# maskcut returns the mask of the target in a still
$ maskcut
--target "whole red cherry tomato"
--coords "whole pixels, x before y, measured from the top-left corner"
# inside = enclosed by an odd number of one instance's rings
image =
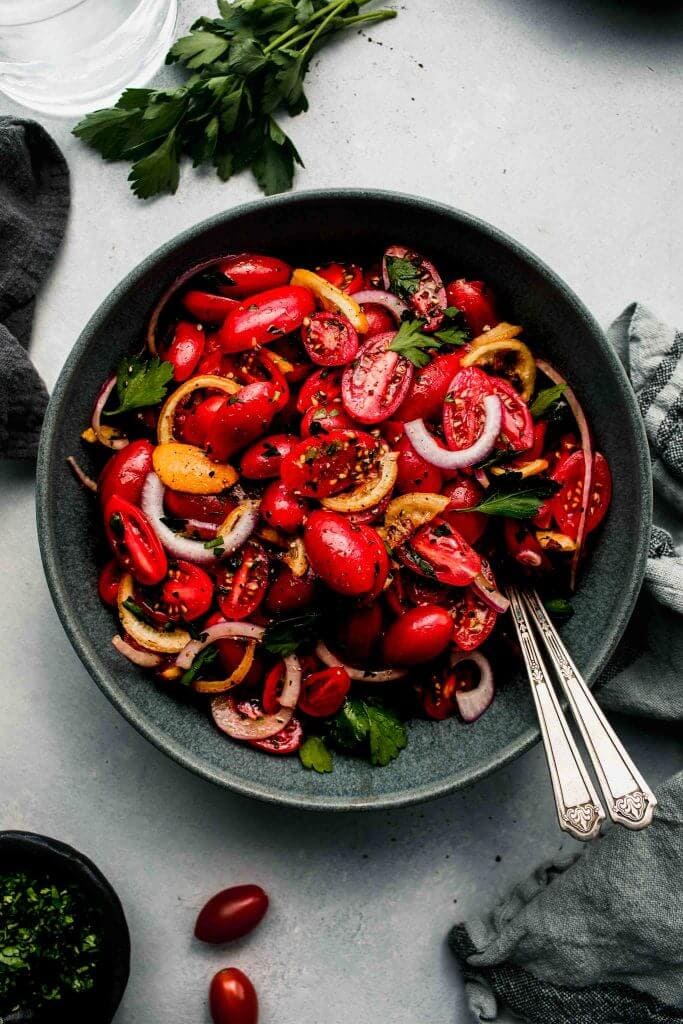
[[[353,428],[353,422],[347,415],[339,402],[332,405],[325,405],[311,406],[301,419],[300,428],[302,437],[317,437],[337,429]]]
[[[436,467],[427,462],[419,456],[406,436],[402,436],[395,448],[398,452],[396,489],[401,494],[415,492],[440,493],[443,482],[442,472]]]
[[[459,370],[450,383],[443,406],[443,429],[447,444],[453,450],[467,449],[480,437],[485,421],[484,399],[491,394],[490,379],[485,373],[476,367]]]
[[[191,376],[198,364],[204,352],[206,337],[202,326],[190,323],[186,321],[180,321],[175,328],[172,339],[164,351],[163,359],[171,363],[174,370],[173,375],[175,382],[183,382]]]
[[[212,578],[201,568],[185,560],[178,560],[169,567],[168,574],[161,588],[160,603],[169,620],[174,621],[180,620],[193,621],[206,613],[211,605],[213,599],[214,587]]]
[[[383,644],[383,658],[386,663],[401,666],[410,666],[430,661],[439,656],[446,648],[450,640],[453,627],[452,617],[446,609],[438,605],[424,604],[405,612],[391,623],[386,633]]]
[[[240,463],[240,470],[243,476],[252,479],[266,479],[279,476],[282,457],[289,453],[297,439],[290,435],[282,434],[275,434],[266,436],[253,444],[243,453]]]
[[[272,614],[280,615],[289,613],[311,604],[315,597],[317,592],[315,577],[313,573],[309,571],[302,576],[295,576],[287,565],[283,564],[278,569],[274,579],[269,588],[264,605],[265,609]]]
[[[362,607],[348,609],[338,620],[336,630],[337,644],[352,661],[365,662],[369,660],[374,652],[382,632],[383,624],[383,615],[381,606],[377,601]]]
[[[482,560],[477,553],[443,517],[436,517],[429,523],[419,529],[411,538],[409,542],[398,547],[397,554],[404,564],[426,578],[452,586],[464,586],[472,582],[481,569]]]
[[[364,277],[363,272],[360,267],[354,264],[342,264],[333,262],[317,269],[316,273],[339,289],[349,294],[353,293],[360,290],[364,287]]]
[[[298,705],[301,711],[312,717],[324,718],[333,715],[338,711],[345,699],[351,687],[351,681],[347,671],[343,668],[334,666],[325,668],[304,678]]]
[[[227,620],[241,620],[252,614],[261,603],[267,590],[269,562],[266,551],[258,541],[250,540],[234,555],[224,561],[217,575],[218,606]]]
[[[249,745],[268,753],[276,755],[288,755],[297,751],[301,746],[303,739],[303,729],[298,719],[293,717],[283,729],[273,736],[258,740],[249,741]]]
[[[169,517],[184,520],[195,520],[216,526],[221,525],[225,520],[236,504],[235,500],[227,495],[200,495],[176,491],[166,488],[164,495],[164,505]]]
[[[494,327],[499,321],[495,307],[495,302],[493,294],[483,281],[469,281],[465,279],[456,279],[448,285],[446,291],[448,303],[460,310],[467,325],[473,335],[477,336],[487,327]]]
[[[243,660],[246,648],[246,642],[235,638],[228,638],[215,641],[215,645],[218,650],[219,659],[226,676],[231,675]],[[264,672],[263,661],[257,646],[251,666],[243,681],[245,687],[258,685],[262,680]],[[204,625],[208,627],[212,625],[223,624],[228,620],[219,612],[214,612],[207,619]]]
[[[293,494],[281,480],[274,480],[267,486],[262,498],[260,509],[261,516],[266,523],[276,529],[288,534],[294,533],[302,526],[308,510],[308,503],[301,497]]]
[[[500,398],[502,406],[502,419],[500,435],[496,446],[504,450],[519,451],[527,451],[532,447],[534,439],[534,427],[532,418],[529,408],[510,383],[500,378],[492,376],[488,378],[491,393],[495,394]]]
[[[585,459],[582,451],[577,451],[559,460],[551,474],[552,478],[562,485],[562,489],[551,499],[552,512],[561,530],[573,539],[577,539],[582,506]],[[592,485],[585,526],[585,534],[592,532],[602,522],[611,501],[612,487],[611,473],[607,461],[601,453],[596,452],[594,456]]]
[[[140,504],[142,490],[147,476],[153,467],[152,463],[153,445],[145,439],[130,441],[128,445],[111,456],[103,468],[98,483],[98,496],[103,509],[113,495],[118,495],[136,505]]]
[[[215,326],[223,322],[231,310],[238,305],[237,300],[197,289],[190,289],[182,297],[182,305],[188,313],[204,324]]]
[[[347,490],[363,479],[374,469],[381,450],[380,442],[370,434],[357,430],[334,430],[319,438],[306,438],[294,445],[288,455],[281,460],[281,480],[290,491],[312,498],[322,498]]]
[[[346,365],[354,359],[358,351],[359,343],[357,332],[344,314],[327,311],[320,311],[304,319],[301,331],[302,341],[310,360],[317,365],[330,367]]]
[[[377,334],[386,333],[395,329],[396,324],[395,319],[384,307],[373,303],[362,303],[361,308],[366,317],[368,328],[364,336],[365,340]]]
[[[269,903],[268,896],[260,886],[249,884],[227,888],[217,893],[204,905],[197,918],[194,931],[195,937],[201,941],[215,944],[233,941],[249,933],[260,923],[268,908]]]
[[[228,353],[244,351],[273,341],[300,328],[305,318],[311,316],[315,310],[315,303],[312,293],[306,289],[294,284],[268,290],[253,296],[230,312],[218,333],[222,349]]]
[[[403,401],[409,391],[413,376],[413,366],[410,361],[390,348],[395,336],[395,331],[376,335],[362,345],[354,362],[345,368],[342,377],[342,400],[348,415],[362,424],[374,424],[390,418]]]
[[[396,417],[405,422],[420,418],[427,420],[439,420],[442,414],[443,404],[451,382],[460,367],[463,358],[469,350],[469,346],[463,346],[458,351],[438,356],[424,367],[416,370],[408,395],[395,413]]]
[[[247,976],[239,969],[230,967],[220,970],[212,980],[209,993],[209,1004],[213,1024],[258,1024],[258,999],[253,985]]]
[[[350,596],[371,595],[382,575],[386,579],[388,564],[386,552],[376,532],[371,527],[353,524],[340,513],[317,510],[309,515],[304,531],[304,542],[309,560],[314,571],[334,591]],[[384,553],[384,560],[379,553],[375,538]]]
[[[184,432],[185,437],[189,437],[188,429],[196,430],[196,438],[203,437],[202,445],[215,461],[223,462],[264,432],[277,412],[279,393],[273,383],[264,382],[247,385],[236,394],[228,397],[220,396],[216,403],[214,395],[206,399],[188,416]]]
[[[159,583],[166,575],[168,568],[167,558],[162,546],[147,517],[139,508],[120,496],[114,495],[109,500],[104,510],[104,522],[106,535],[113,552],[121,565],[132,574],[137,581],[143,585],[152,586]]]
[[[309,375],[303,383],[296,404],[297,411],[302,414],[313,406],[325,405],[330,406],[341,396],[340,372],[330,368],[322,368]]]
[[[188,411],[179,411],[175,418],[175,428],[184,442],[201,447],[207,447],[214,431],[216,414],[227,404],[227,396],[223,393],[210,395]]]
[[[462,476],[449,483],[443,490],[443,495],[449,498],[449,505],[443,516],[460,534],[470,544],[474,544],[480,539],[486,528],[488,520],[484,513],[469,510],[480,504],[484,496],[484,490],[470,477]]]
[[[98,580],[98,591],[100,598],[105,605],[112,607],[116,606],[121,573],[121,569],[117,560],[114,558],[107,562],[100,572]]]
[[[237,299],[287,284],[292,274],[292,267],[276,257],[252,253],[243,253],[229,256],[207,270],[211,278],[215,281],[223,294]]]

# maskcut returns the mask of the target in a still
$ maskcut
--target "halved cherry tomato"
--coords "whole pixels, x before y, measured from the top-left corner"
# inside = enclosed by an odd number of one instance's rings
[[[376,335],[362,345],[354,362],[345,368],[342,377],[342,401],[347,412],[353,419],[366,424],[374,424],[390,418],[403,401],[409,391],[413,376],[413,365],[403,356],[391,350],[390,346],[395,336],[395,331]]]
[[[236,298],[252,295],[288,283],[292,273],[292,267],[276,257],[252,253],[243,253],[229,256],[213,266],[206,273],[218,286],[223,294]]]
[[[336,637],[338,645],[352,661],[364,662],[370,659],[376,648],[382,632],[383,622],[382,606],[378,603],[374,602],[361,607],[345,610],[343,615],[339,618],[336,628]]]
[[[445,676],[441,673],[434,675],[427,687],[422,693],[422,706],[426,715],[433,720],[442,721],[454,715],[457,710],[455,675],[450,671]]]
[[[443,426],[446,442],[451,450],[462,450],[470,447],[481,434],[485,420],[483,400],[491,393],[488,376],[476,367],[458,370],[450,383],[443,405]]]
[[[488,520],[486,515],[482,512],[468,511],[480,503],[484,496],[484,491],[475,481],[468,477],[463,476],[454,480],[445,487],[442,493],[449,498],[449,505],[443,516],[464,538],[469,544],[474,544],[480,539],[486,528]]]
[[[212,979],[209,994],[209,1004],[213,1024],[257,1024],[258,1016],[258,999],[253,985],[247,976],[237,968],[230,967],[220,970]]]
[[[342,291],[351,294],[358,291],[364,287],[364,277],[362,269],[358,266],[354,264],[342,264],[334,262],[320,268],[316,269],[316,273]]]
[[[351,686],[351,681],[347,671],[341,667],[327,667],[304,678],[298,705],[300,710],[311,717],[322,718],[329,717],[337,712],[346,698]]]
[[[550,563],[534,534],[525,523],[517,519],[509,519],[505,518],[503,534],[506,548],[511,557],[522,566],[533,569],[550,568]]]
[[[446,293],[440,276],[434,264],[419,253],[402,246],[392,246],[385,251],[384,262],[388,273],[393,260],[400,260],[412,264],[418,276],[418,287],[407,295],[401,295],[411,306],[417,317],[425,320],[423,330],[431,332],[436,330],[443,321],[443,313],[447,305]],[[388,278],[391,282],[391,273]]]
[[[227,620],[241,620],[252,614],[260,605],[267,591],[269,561],[265,550],[259,542],[250,539],[234,556],[225,560],[217,575],[218,606]]]
[[[372,303],[361,303],[361,309],[367,320],[368,328],[365,334],[365,340],[375,335],[395,330],[395,318],[382,306]]]
[[[323,368],[313,372],[304,382],[298,396],[296,406],[298,412],[304,414],[311,406],[332,405],[341,395],[341,385],[339,372],[329,368]]]
[[[230,311],[238,305],[237,300],[221,295],[216,295],[209,292],[197,289],[190,289],[182,297],[182,304],[186,311],[202,323],[209,325],[215,325],[222,324]]]
[[[383,659],[388,664],[402,666],[410,666],[430,661],[439,656],[446,648],[450,640],[453,626],[451,615],[445,608],[434,604],[424,604],[405,612],[391,623],[386,633],[383,644]]]
[[[294,533],[302,526],[308,510],[308,503],[299,496],[292,493],[281,480],[275,480],[270,483],[264,492],[260,509],[261,516],[267,524],[288,534]]]
[[[206,337],[202,326],[190,323],[186,321],[180,321],[175,328],[172,339],[163,354],[163,359],[171,363],[174,369],[173,375],[175,382],[183,382],[191,376],[198,364],[204,352]]]
[[[490,393],[497,395],[500,399],[502,404],[502,419],[500,435],[497,446],[505,450],[520,451],[527,451],[532,447],[534,440],[534,426],[532,417],[528,406],[509,382],[492,375],[489,379]]]
[[[419,418],[437,421],[442,417],[443,404],[451,382],[458,371],[463,357],[470,350],[467,345],[457,351],[438,356],[424,367],[416,371],[408,395],[396,412],[396,417],[406,422]]]
[[[551,478],[562,484],[562,488],[551,500],[552,511],[560,530],[575,540],[577,539],[583,499],[583,481],[585,465],[583,451],[576,451],[559,460],[551,474]],[[600,452],[594,454],[591,494],[586,517],[585,530],[586,535],[593,531],[602,522],[611,501],[612,487],[611,473],[607,461]]]
[[[179,560],[169,566],[168,575],[161,588],[160,603],[169,620],[174,621],[182,620],[193,621],[206,613],[211,605],[213,599],[214,587],[213,581],[209,575],[199,567],[185,560]]]
[[[121,573],[121,569],[117,560],[113,558],[105,564],[99,575],[98,582],[98,591],[100,598],[105,605],[112,607],[116,606]]]
[[[136,580],[143,585],[152,586],[160,582],[166,576],[168,565],[165,552],[146,515],[136,506],[119,495],[112,495],[104,509],[104,519],[105,531],[111,548],[120,564],[131,573]]]
[[[314,498],[323,498],[347,490],[367,477],[368,473],[374,469],[381,451],[380,441],[363,431],[347,429],[332,431],[323,437],[304,439],[295,445],[281,463],[281,478],[286,487],[294,493]]]
[[[239,665],[243,659],[246,647],[246,641],[233,638],[227,638],[215,641],[222,668],[227,676],[231,675]],[[249,687],[258,685],[262,681],[264,670],[263,659],[257,646],[252,664],[243,681],[243,686]],[[204,623],[206,627],[224,623],[228,620],[217,611],[209,616]]]
[[[353,422],[347,415],[342,407],[340,402],[330,405],[311,406],[302,418],[300,426],[302,437],[318,437],[336,429],[353,428]]]
[[[450,608],[453,619],[453,641],[461,650],[470,651],[482,645],[491,633],[497,620],[497,613],[486,604],[472,587],[468,587],[451,602]],[[496,588],[496,580],[490,565],[486,559],[482,559],[481,574],[492,587]]]
[[[398,452],[396,490],[401,494],[415,492],[440,493],[443,482],[443,476],[440,470],[423,459],[417,453],[408,439],[404,435],[395,447]]]
[[[217,526],[222,524],[236,504],[234,499],[226,495],[200,495],[176,491],[166,488],[164,495],[164,505],[169,517],[184,520],[192,519]]]
[[[249,884],[230,887],[219,892],[208,901],[201,910],[195,923],[194,934],[199,941],[215,944],[233,941],[249,933],[260,923],[268,908],[269,903],[268,896],[260,886]]]
[[[303,729],[299,720],[294,716],[283,729],[273,736],[263,739],[250,741],[250,746],[270,754],[281,755],[288,755],[296,752],[301,746],[303,739]]]
[[[354,359],[358,351],[359,345],[358,334],[344,314],[327,311],[320,311],[304,319],[301,331],[302,342],[311,361],[318,365],[330,367],[346,365]]]
[[[305,318],[311,316],[315,310],[315,301],[312,293],[305,288],[295,285],[289,285],[268,290],[250,297],[247,303],[242,303],[228,315],[218,334],[223,351],[228,353],[244,351],[273,341],[300,328]]]
[[[280,698],[286,674],[285,666],[283,660],[278,660],[278,662],[269,669],[265,676],[261,701],[263,712],[268,715],[275,714],[281,708]]]
[[[126,446],[113,454],[102,469],[98,483],[98,496],[103,509],[113,495],[117,495],[136,505],[140,503],[142,491],[147,476],[152,469],[153,446],[148,440],[140,439],[131,442]]]
[[[467,586],[481,570],[482,560],[478,554],[444,518],[436,517],[414,534],[409,543],[400,546],[396,553],[402,562],[420,575],[451,586]]]
[[[302,576],[295,576],[287,565],[282,564],[278,569],[275,577],[269,588],[263,607],[269,612],[278,615],[289,613],[311,604],[317,593],[315,574],[309,571]]]
[[[469,281],[465,279],[458,279],[451,282],[446,288],[446,292],[449,305],[455,306],[460,310],[467,325],[474,336],[478,336],[487,327],[494,327],[499,321],[495,307],[494,295],[483,281]]]
[[[388,571],[388,557],[379,537],[373,527],[351,524],[348,519],[339,513],[317,510],[309,516],[304,532],[304,542],[308,558],[315,573],[334,591],[351,596],[371,595],[375,592],[379,581],[383,587]]]
[[[287,434],[274,434],[262,438],[245,451],[240,462],[240,469],[243,476],[252,479],[268,479],[279,475],[282,458],[290,452],[297,439]]]

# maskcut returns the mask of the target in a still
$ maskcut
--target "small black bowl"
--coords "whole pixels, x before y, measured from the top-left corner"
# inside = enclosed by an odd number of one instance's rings
[[[66,844],[42,835],[19,831],[0,831],[0,871],[17,870],[49,874],[56,881],[77,884],[91,904],[102,913],[102,955],[96,986],[91,992],[82,994],[69,1000],[61,1000],[40,1011],[21,1011],[2,1018],[2,1024],[63,1024],[68,1020],[70,1024],[110,1024],[122,999],[128,981],[130,966],[130,936],[123,910],[117,894],[99,869],[85,856]]]

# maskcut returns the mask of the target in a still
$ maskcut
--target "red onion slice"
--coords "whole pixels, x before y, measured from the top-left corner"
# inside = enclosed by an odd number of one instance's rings
[[[490,482],[487,474],[483,468],[479,468],[474,470],[474,477],[478,484],[484,489],[486,489],[490,486]]]
[[[91,419],[91,426],[99,442],[105,446],[118,451],[129,444],[127,437],[109,438],[102,431],[101,417],[105,406],[116,384],[117,379],[116,375],[113,375],[106,380],[102,386],[95,402]]]
[[[97,483],[92,478],[88,476],[73,456],[69,456],[66,460],[77,478],[82,485],[96,494],[98,489]]]
[[[473,589],[484,603],[491,609],[500,614],[504,614],[508,610],[510,602],[497,588],[490,583],[481,572],[474,579],[471,584]]]
[[[352,680],[369,684],[391,682],[402,678],[407,674],[407,670],[392,669],[366,670],[348,665],[334,655],[322,641],[316,646],[316,654],[323,663],[329,667],[339,667],[344,668]]]
[[[211,712],[214,722],[219,729],[234,739],[248,741],[268,738],[278,733],[289,723],[293,716],[293,708],[287,707],[281,707],[275,714],[251,718],[244,715],[239,711],[238,702],[232,694],[225,694],[214,697],[211,701]]]
[[[487,457],[493,449],[500,431],[502,416],[502,403],[497,395],[487,395],[483,400],[485,419],[482,431],[479,437],[469,448],[454,451],[442,447],[430,433],[422,419],[413,420],[404,425],[405,433],[417,454],[423,459],[433,465],[446,470],[457,470],[467,468]]]
[[[548,363],[544,360],[537,358],[536,363],[538,369],[554,383],[564,385],[566,389],[563,394],[575,418],[579,430],[584,458],[583,500],[576,540],[576,548],[572,557],[570,587],[575,590],[579,564],[585,535],[586,523],[592,485],[594,455],[589,425],[584,412],[573,390],[563,376]]]
[[[260,641],[265,630],[263,626],[237,621],[227,621],[229,622],[218,623],[205,629],[202,634],[202,639],[193,640],[185,646],[176,659],[176,666],[181,669],[188,670],[197,654],[217,640],[229,638],[239,638]]]
[[[409,311],[409,307],[400,298],[389,291],[368,289],[353,293],[352,298],[360,305],[367,304],[371,304],[383,307],[394,316],[399,324],[405,315]]]
[[[450,666],[453,667],[459,663],[466,661],[472,661],[479,669],[480,677],[478,683],[473,689],[465,691],[456,691],[455,696],[459,712],[463,720],[468,723],[476,721],[488,708],[492,703],[495,693],[492,668],[487,658],[477,650],[472,652],[453,652],[450,658]]]
[[[153,668],[159,666],[162,660],[160,656],[148,651],[140,651],[134,647],[117,634],[112,639],[112,644],[116,650],[134,664],[144,668]]]

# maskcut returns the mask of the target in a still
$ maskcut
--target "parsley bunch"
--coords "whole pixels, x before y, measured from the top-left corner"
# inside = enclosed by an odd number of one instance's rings
[[[371,0],[218,0],[219,18],[200,17],[188,35],[178,39],[167,56],[167,63],[182,63],[190,74],[186,84],[174,89],[127,88],[114,107],[89,113],[73,130],[75,135],[98,151],[105,160],[133,160],[129,181],[139,199],[177,190],[181,157],[186,154],[195,166],[212,163],[222,181],[250,167],[261,189],[269,195],[290,189],[296,163],[303,165],[296,148],[272,115],[281,108],[292,117],[309,109],[303,83],[312,57],[326,40],[339,31],[394,18],[396,10],[360,11]]]

